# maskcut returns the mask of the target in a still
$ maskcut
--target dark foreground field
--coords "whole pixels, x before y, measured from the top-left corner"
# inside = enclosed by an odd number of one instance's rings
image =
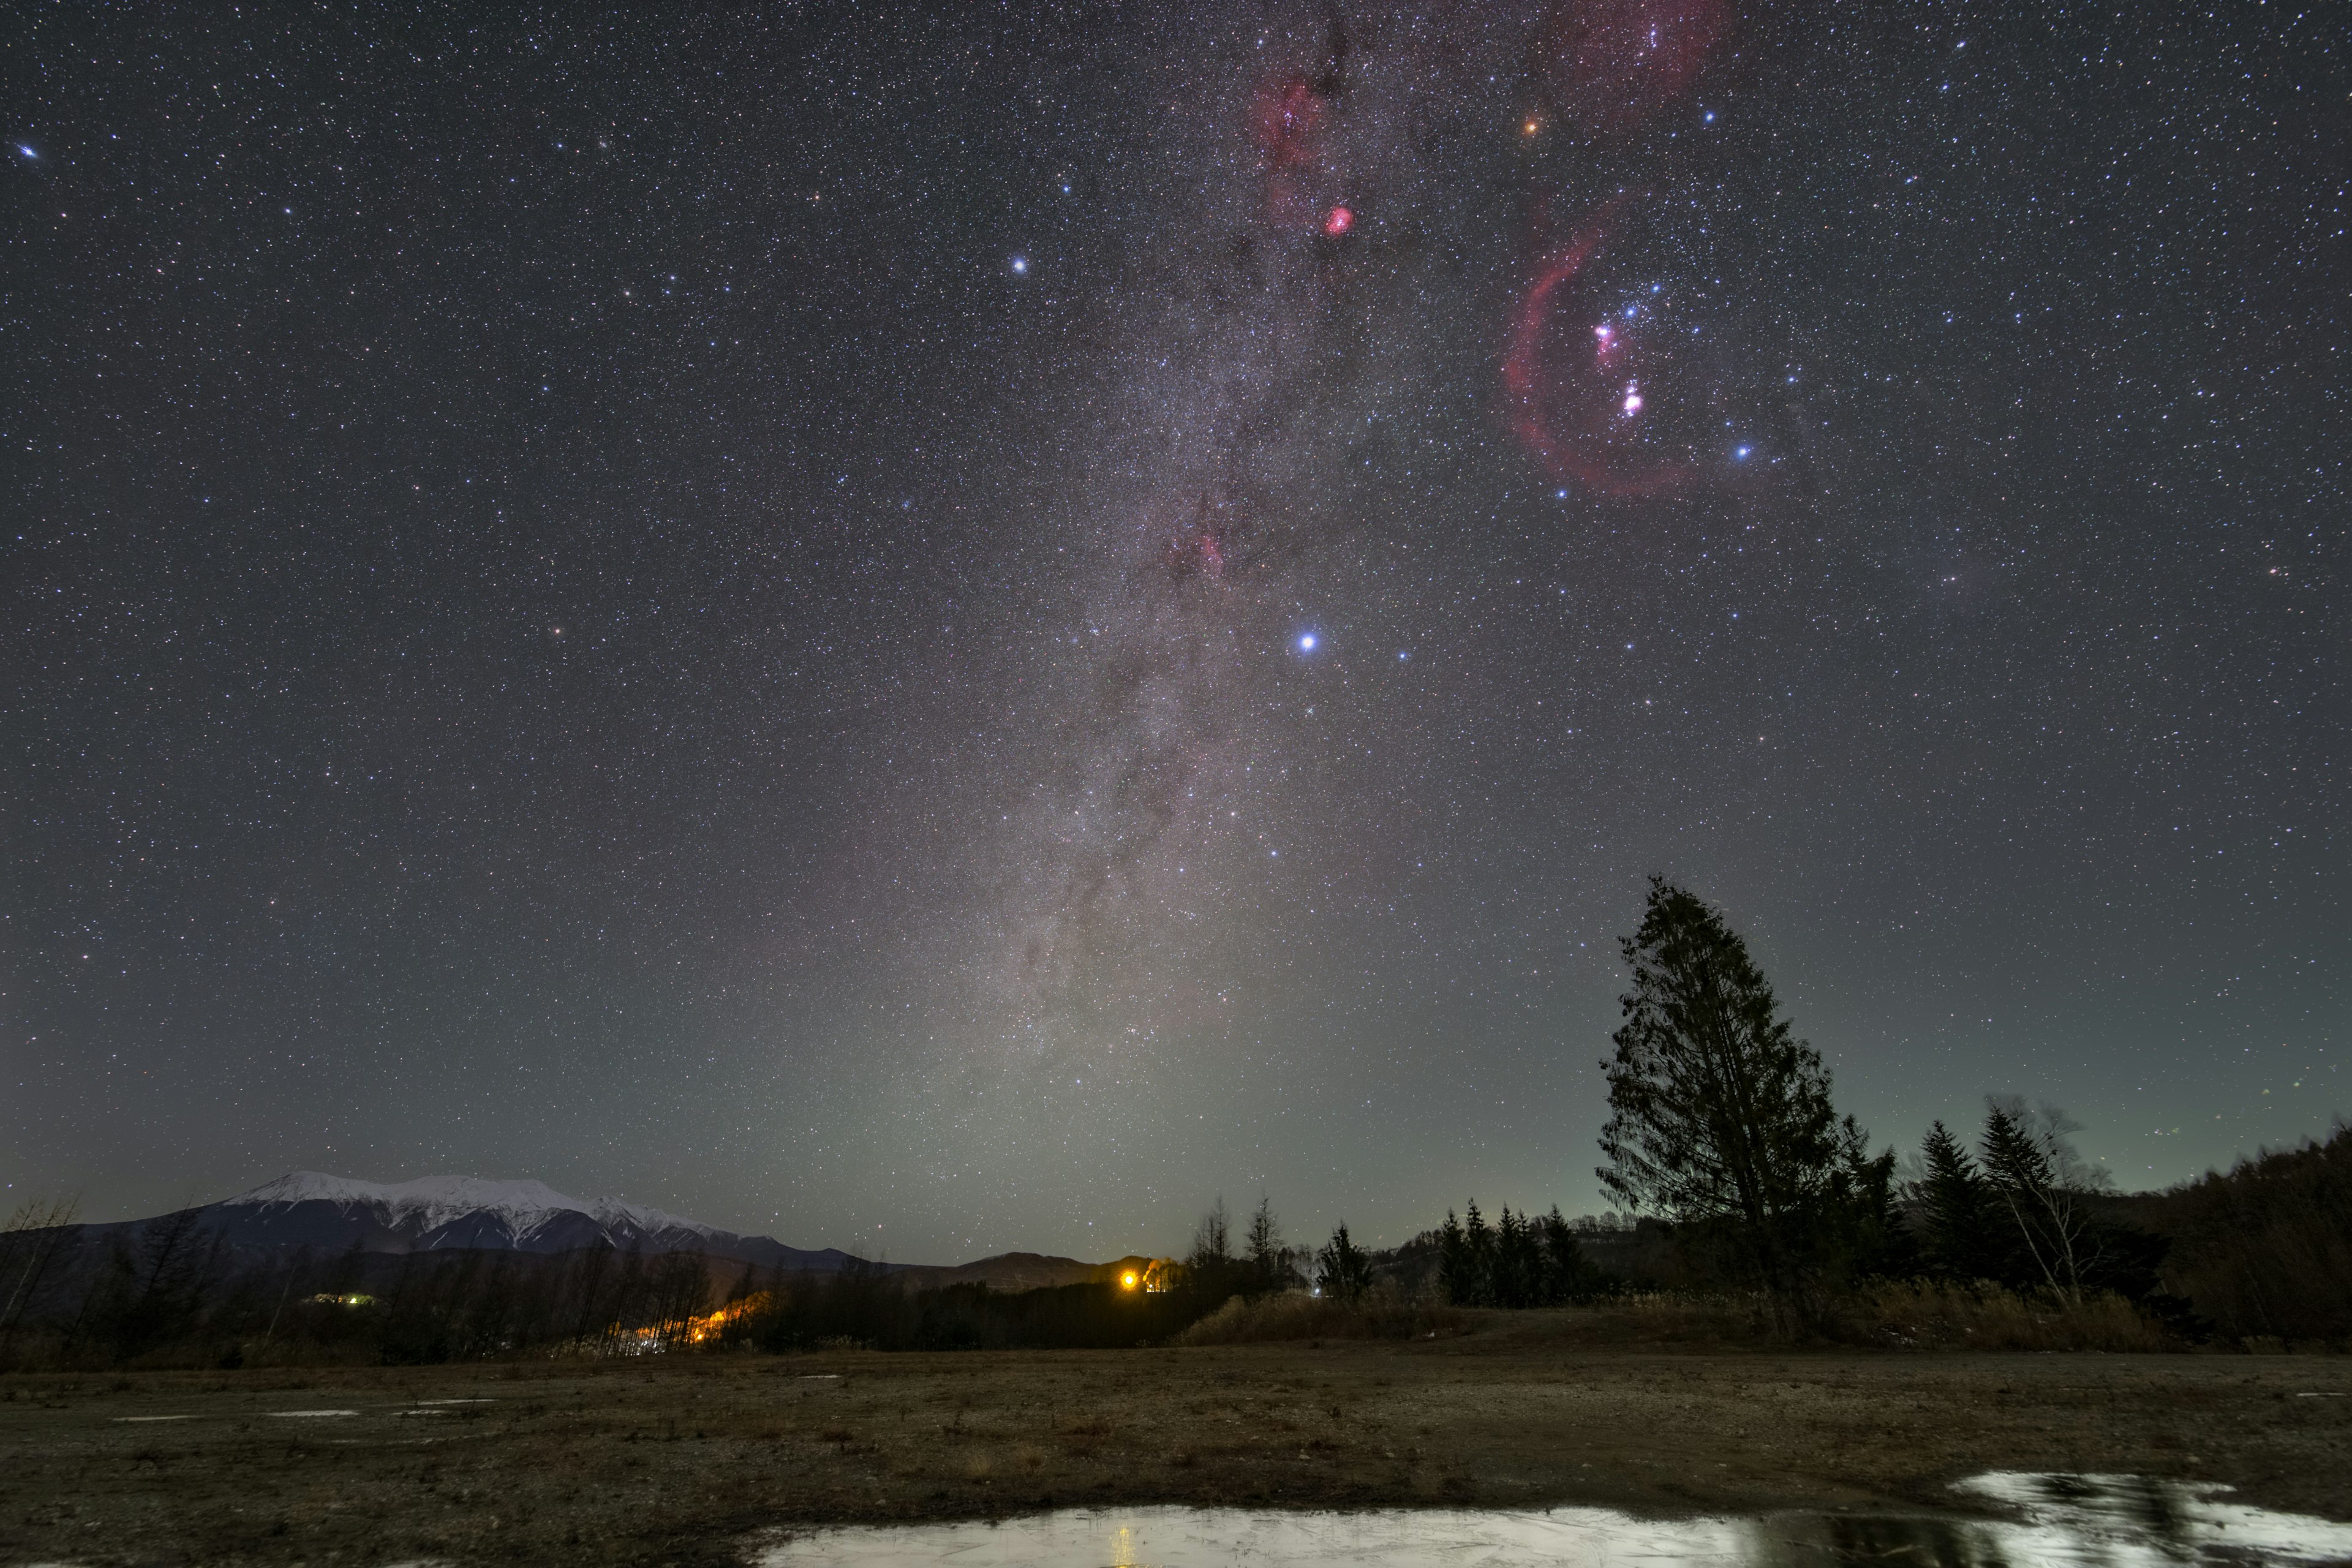
[[[1165,1502],[1316,1507],[1599,1503],[1667,1513],[1790,1507],[1949,1510],[1946,1482],[1989,1468],[2122,1470],[2231,1482],[2256,1503],[2352,1520],[2352,1360],[2284,1356],[1669,1352],[1563,1348],[1478,1335],[1424,1344],[1283,1345],[1120,1352],[669,1358],[637,1363],[0,1378],[0,1562],[341,1563],[360,1568],[421,1557],[471,1563],[732,1563],[746,1533],[774,1522],[976,1517],[1081,1504]]]

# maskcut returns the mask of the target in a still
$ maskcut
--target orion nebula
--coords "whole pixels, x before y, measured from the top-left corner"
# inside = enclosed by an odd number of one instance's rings
[[[1742,931],[1861,1121],[1902,1144],[2004,1092],[2065,1104],[2119,1181],[2154,1186],[2327,1124],[2343,1013],[2332,546],[2345,514],[2341,26],[2323,11],[1898,10],[1699,0],[1013,4],[691,15],[30,10],[12,36],[7,756],[0,973],[10,1122],[0,1177],[85,1194],[85,1218],[150,1213],[302,1168],[393,1179],[461,1170],[630,1195],[740,1230],[920,1258],[1165,1251],[1218,1191],[1385,1246],[1433,1221],[1432,1194],[1587,1211],[1619,952],[1653,872],[1700,892]]]
[[[1196,378],[1155,383],[1156,410],[1172,426],[1181,462],[1150,459],[1129,546],[1107,552],[1076,647],[1084,656],[1056,745],[1057,773],[1023,802],[1031,837],[1013,845],[1011,955],[990,966],[1016,1041],[1050,1061],[1066,1051],[1156,1039],[1199,973],[1235,961],[1205,950],[1233,921],[1202,919],[1200,908],[1260,897],[1282,874],[1265,825],[1296,816],[1274,784],[1307,707],[1286,700],[1298,673],[1282,655],[1317,648],[1289,623],[1374,589],[1322,557],[1369,525],[1329,437],[1374,429],[1402,368],[1363,353],[1364,322],[1394,323],[1412,313],[1412,275],[1396,255],[1467,174],[1426,151],[1435,129],[1484,99],[1466,23],[1351,27],[1339,13],[1309,13],[1261,33],[1215,102],[1244,105],[1227,123],[1205,128],[1225,188],[1210,187],[1197,245],[1221,261],[1221,311],[1177,316],[1159,329],[1191,346]],[[1497,426],[1518,437],[1534,475],[1597,497],[1662,498],[1686,494],[1727,446],[1709,426],[1738,430],[1704,323],[1711,281],[1695,278],[1667,194],[1620,192],[1597,201],[1514,302],[1454,344],[1384,330],[1385,355],[1499,352]],[[1549,12],[1516,51],[1533,62],[1505,96],[1547,105],[1529,125],[1614,137],[1689,95],[1724,23],[1713,5],[1633,5]],[[1519,249],[1538,242],[1555,212],[1589,193],[1539,163],[1495,193],[1521,213]]]

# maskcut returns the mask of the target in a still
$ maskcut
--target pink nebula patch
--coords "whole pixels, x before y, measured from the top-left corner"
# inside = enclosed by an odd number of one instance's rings
[[[1328,172],[1323,169],[1323,138],[1330,110],[1329,100],[1302,77],[1287,76],[1270,79],[1260,89],[1252,106],[1249,128],[1263,162],[1265,220],[1273,226],[1298,231],[1339,233],[1329,226],[1334,214],[1342,210],[1328,202]]]
[[[1592,320],[1592,301],[1581,297],[1579,279],[1604,244],[1619,203],[1612,203],[1589,226],[1547,258],[1517,310],[1502,374],[1511,426],[1526,448],[1555,479],[1619,497],[1663,495],[1677,490],[1691,476],[1690,463],[1665,458],[1642,440],[1643,378],[1626,374],[1640,352],[1605,323],[1588,331],[1562,324]]]
[[[1594,128],[1618,130],[1641,122],[1689,93],[1703,61],[1726,27],[1723,0],[1564,0],[1555,8],[1545,36],[1545,86],[1562,119]]]
[[[1260,89],[1252,114],[1253,133],[1268,168],[1277,170],[1311,167],[1317,158],[1317,141],[1328,110],[1326,101],[1305,79],[1291,77],[1269,83]]]

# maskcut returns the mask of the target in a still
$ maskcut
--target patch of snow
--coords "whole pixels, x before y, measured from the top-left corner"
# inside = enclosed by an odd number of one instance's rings
[[[274,1180],[224,1201],[231,1205],[264,1207],[315,1201],[377,1209],[390,1226],[426,1232],[465,1217],[486,1214],[497,1216],[518,1241],[526,1237],[560,1215],[580,1214],[607,1229],[633,1228],[654,1234],[681,1231],[709,1239],[731,1234],[666,1212],[609,1197],[585,1202],[561,1194],[536,1180],[498,1181],[468,1175],[436,1175],[398,1184],[373,1183],[303,1170]]]

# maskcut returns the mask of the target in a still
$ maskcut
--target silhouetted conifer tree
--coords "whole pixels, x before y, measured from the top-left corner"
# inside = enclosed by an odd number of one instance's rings
[[[1599,1291],[1603,1282],[1600,1270],[1586,1258],[1572,1229],[1556,1206],[1533,1225],[1539,1236],[1542,1262],[1541,1304],[1551,1306],[1589,1299]]]
[[[1515,1215],[1507,1204],[1500,1210],[1496,1230],[1489,1296],[1494,1306],[1518,1310],[1538,1304],[1541,1280],[1541,1262],[1536,1236],[1524,1215]]]
[[[2021,1103],[1990,1099],[1981,1148],[1983,1165],[1999,1205],[2011,1222],[2016,1240],[2039,1281],[2062,1298],[2078,1301],[2104,1259],[2101,1229],[2083,1200],[2098,1179],[2082,1166],[2065,1135],[2077,1129],[2061,1114],[2047,1108],[2037,1117]]]
[[[1493,1306],[1494,1264],[1494,1234],[1474,1200],[1466,1205],[1463,1231],[1466,1294],[1458,1300],[1460,1305]]]
[[[1345,1301],[1354,1302],[1362,1297],[1370,1285],[1370,1259],[1367,1254],[1353,1245],[1344,1221],[1336,1227],[1331,1238],[1318,1255],[1317,1287],[1323,1296]]]
[[[1449,1208],[1444,1225],[1438,1234],[1437,1283],[1441,1293],[1448,1302],[1457,1305],[1472,1305],[1476,1287],[1465,1230],[1454,1211]]]
[[[1740,937],[1696,896],[1654,877],[1642,924],[1622,945],[1633,986],[1622,999],[1625,1023],[1614,1034],[1615,1057],[1605,1064],[1612,1111],[1600,1142],[1610,1163],[1597,1172],[1606,1190],[1628,1205],[1709,1230],[1725,1243],[1736,1268],[1777,1297],[1796,1299],[1843,1149],[1827,1073],[1817,1050],[1795,1037]]]
[[[1252,1215],[1245,1241],[1245,1258],[1253,1292],[1270,1292],[1286,1289],[1292,1284],[1289,1250],[1283,1245],[1278,1222],[1267,1196],[1262,1195]]]
[[[1913,1190],[1919,1217],[1920,1249],[1923,1266],[1937,1277],[1961,1281],[2002,1279],[2006,1273],[1997,1237],[1999,1219],[1993,1190],[1962,1142],[1937,1120],[1921,1147],[1924,1173]]]

